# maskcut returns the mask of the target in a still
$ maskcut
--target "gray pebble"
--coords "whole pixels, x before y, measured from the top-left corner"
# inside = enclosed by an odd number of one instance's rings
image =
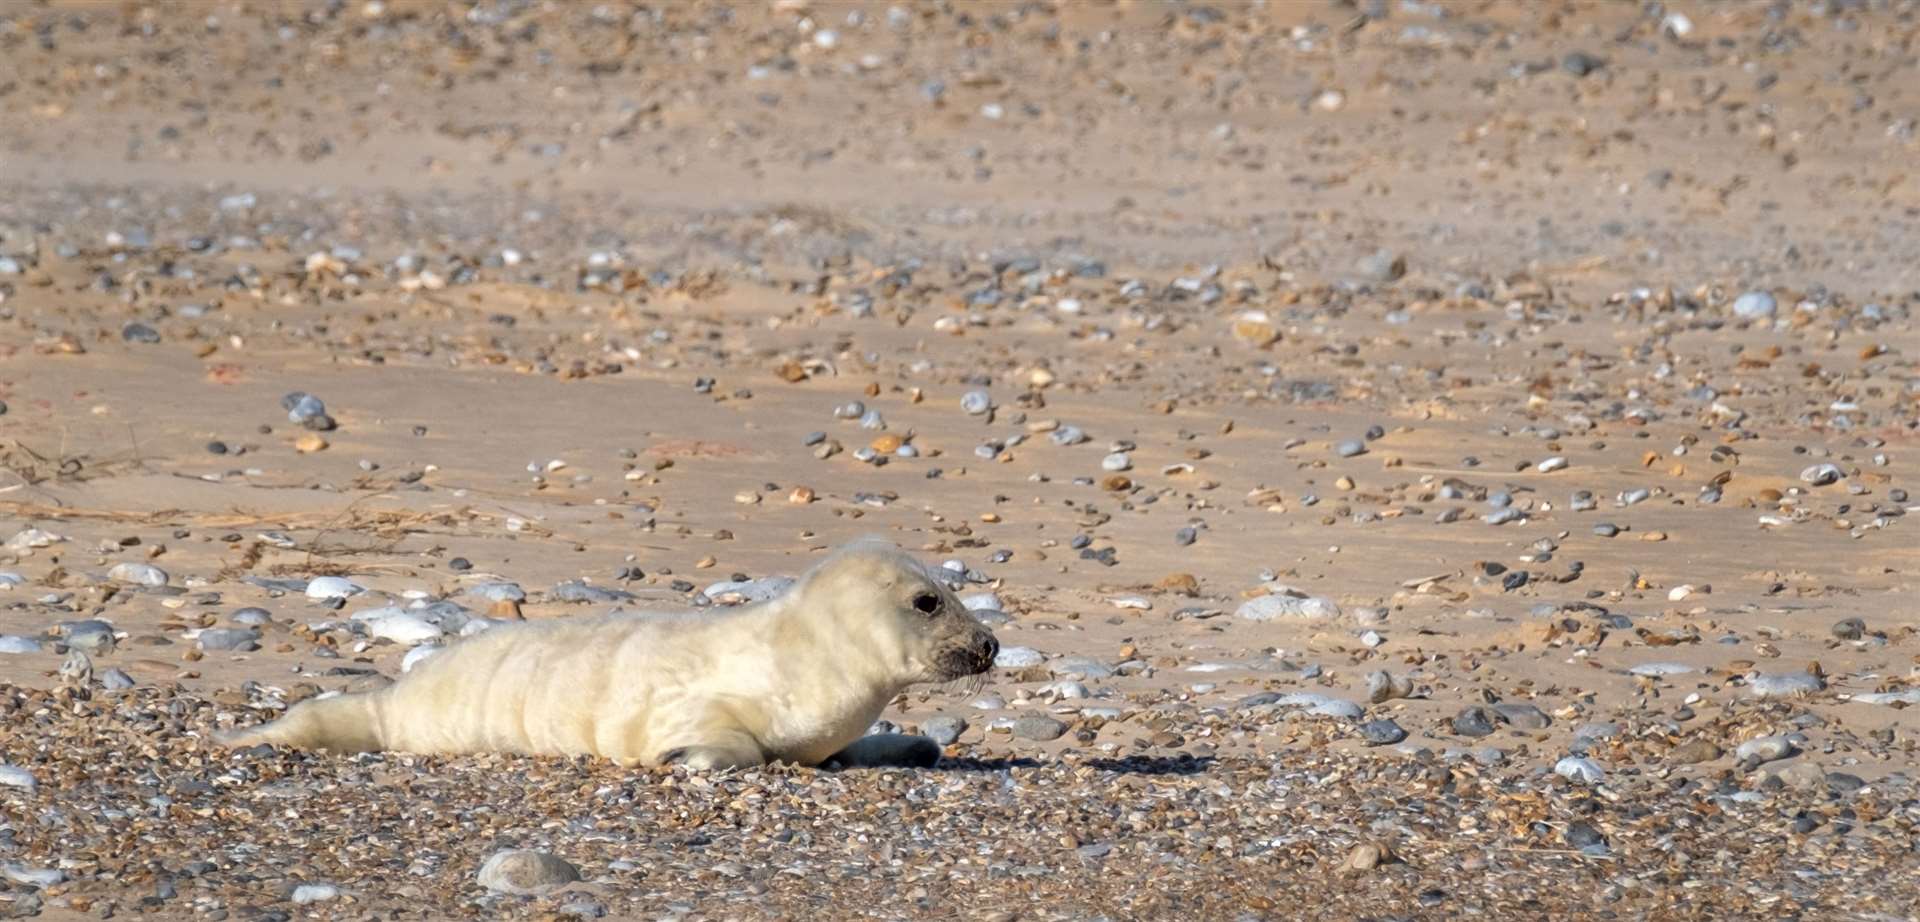
[[[1067,731],[1067,724],[1053,718],[1041,716],[1027,716],[1016,719],[1012,726],[1013,735],[1022,739],[1037,741],[1048,741],[1057,739]]]
[[[158,331],[144,323],[132,322],[124,326],[122,332],[123,340],[132,343],[152,344],[161,342],[161,336]]]
[[[42,652],[43,648],[40,642],[32,638],[16,635],[0,634],[0,654],[29,654]]]
[[[1404,258],[1391,250],[1382,249],[1362,257],[1355,262],[1355,271],[1364,281],[1391,282],[1403,277],[1407,269]]]
[[[1494,710],[1511,725],[1524,729],[1545,729],[1551,725],[1551,718],[1536,705],[1521,703],[1523,704],[1502,704],[1494,705]]]
[[[494,854],[486,860],[477,875],[478,882],[488,890],[513,895],[532,896],[581,879],[578,869],[568,862],[549,853],[530,850],[505,850]]]
[[[983,390],[972,390],[963,394],[960,403],[963,411],[971,415],[984,415],[992,409],[992,402],[990,394]]]
[[[1784,735],[1773,735],[1752,739],[1742,743],[1735,750],[1735,759],[1752,764],[1758,764],[1775,761],[1791,755],[1795,750],[1793,742]]]
[[[271,621],[271,614],[267,610],[257,607],[247,607],[234,611],[230,617],[234,623],[246,626],[255,627],[265,625]]]
[[[1492,734],[1495,730],[1495,716],[1485,708],[1476,706],[1463,709],[1451,722],[1453,732],[1468,737],[1482,737]]]
[[[137,683],[131,676],[121,669],[113,668],[108,670],[100,676],[100,682],[105,689],[112,691],[124,690],[134,687]]]
[[[258,649],[260,636],[259,632],[245,628],[209,628],[201,631],[196,639],[199,646],[202,650],[247,652]]]
[[[1844,472],[1837,465],[1830,463],[1823,463],[1808,467],[1799,474],[1801,480],[1814,486],[1822,486],[1829,485],[1838,481],[1844,476]]]
[[[995,658],[994,665],[999,668],[1007,668],[1020,669],[1039,665],[1044,661],[1044,657],[1039,651],[1023,646],[1007,646],[1001,648]]]
[[[1334,453],[1340,457],[1354,457],[1367,453],[1367,447],[1363,441],[1356,439],[1347,439],[1337,442],[1333,447]]]
[[[1581,784],[1596,784],[1604,779],[1604,769],[1596,762],[1589,758],[1577,756],[1568,756],[1558,761],[1554,767],[1554,772],[1563,777]]]
[[[1832,635],[1840,640],[1855,641],[1860,640],[1864,637],[1866,629],[1865,621],[1856,617],[1844,619],[1833,624],[1831,628]]]
[[[1765,319],[1773,316],[1777,308],[1776,300],[1772,294],[1761,291],[1749,291],[1738,296],[1733,303],[1732,309],[1735,316],[1744,319]]]
[[[142,563],[127,562],[114,565],[108,572],[108,578],[120,582],[155,588],[167,586],[171,578],[165,571],[157,567]]]
[[[291,901],[296,904],[303,905],[335,899],[341,895],[340,889],[335,885],[328,883],[310,883],[296,886],[290,896]]]
[[[1396,744],[1406,739],[1409,734],[1391,718],[1383,718],[1366,722],[1360,725],[1359,732],[1368,745],[1373,746]]]
[[[928,738],[941,747],[954,744],[968,727],[967,721],[958,717],[941,715],[930,718],[921,725],[921,731]]]
[[[1053,430],[1049,435],[1050,441],[1057,446],[1071,446],[1087,441],[1089,437],[1077,426],[1065,425]]]

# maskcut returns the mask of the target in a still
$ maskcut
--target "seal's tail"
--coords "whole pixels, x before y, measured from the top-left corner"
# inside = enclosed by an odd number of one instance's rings
[[[297,704],[279,719],[263,725],[222,732],[215,738],[229,748],[274,743],[296,748],[349,752],[377,751],[382,748],[377,711],[376,693],[346,694],[308,700]]]

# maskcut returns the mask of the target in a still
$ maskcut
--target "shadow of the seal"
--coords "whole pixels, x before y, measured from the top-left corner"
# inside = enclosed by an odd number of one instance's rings
[[[1212,756],[1198,757],[1183,754],[1175,756],[1130,756],[1122,758],[1108,758],[1090,759],[1076,763],[1100,770],[1124,774],[1153,775],[1197,775],[1208,771],[1216,761]],[[1034,768],[1043,765],[1041,761],[1032,758],[1016,757],[1012,758],[943,758],[933,769],[937,771],[955,771],[994,772],[1017,768]]]

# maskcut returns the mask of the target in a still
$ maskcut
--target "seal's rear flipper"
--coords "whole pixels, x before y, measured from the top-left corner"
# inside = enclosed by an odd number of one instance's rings
[[[296,705],[279,719],[263,725],[220,732],[214,738],[223,746],[234,748],[265,744],[285,745],[294,748],[352,752],[378,751],[382,748],[375,712],[375,694],[348,694],[307,700]]]

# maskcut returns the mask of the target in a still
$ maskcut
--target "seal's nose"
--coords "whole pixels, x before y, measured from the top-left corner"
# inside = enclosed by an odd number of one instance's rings
[[[996,658],[1000,648],[998,641],[991,634],[987,634],[982,637],[982,642],[976,645],[977,654],[983,670],[991,667]]]

